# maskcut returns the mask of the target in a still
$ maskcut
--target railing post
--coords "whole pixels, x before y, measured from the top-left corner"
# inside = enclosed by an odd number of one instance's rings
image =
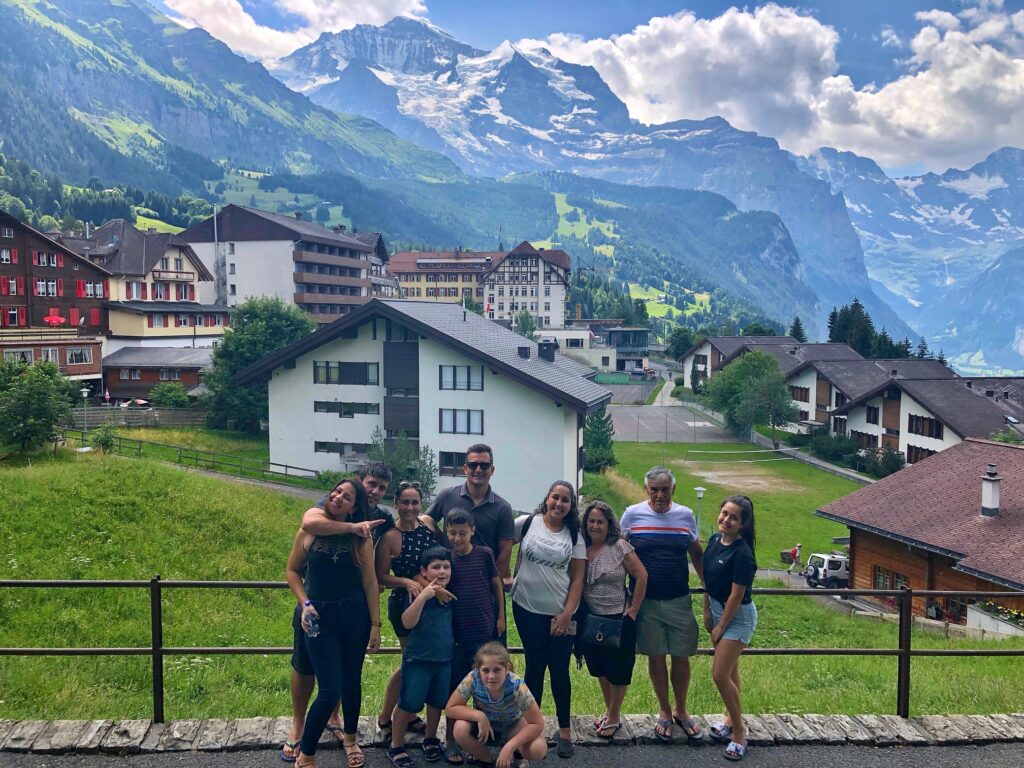
[[[899,629],[898,682],[897,699],[897,716],[907,719],[910,715],[910,685],[911,647],[913,619],[912,610],[913,590],[905,588],[900,598]]]
[[[151,636],[152,682],[153,704],[153,719],[155,723],[164,723],[164,685],[162,619],[162,608],[160,578],[158,573],[150,580]]]

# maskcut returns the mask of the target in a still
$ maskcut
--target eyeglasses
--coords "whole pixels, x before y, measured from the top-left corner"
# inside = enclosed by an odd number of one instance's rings
[[[477,470],[477,469],[485,471],[489,470],[492,466],[492,463],[488,462],[466,462],[466,467],[472,470]]]
[[[420,490],[421,484],[417,481],[404,481],[399,484],[399,491],[411,488],[416,490]]]

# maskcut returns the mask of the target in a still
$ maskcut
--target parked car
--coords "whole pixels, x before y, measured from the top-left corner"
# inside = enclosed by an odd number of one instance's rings
[[[849,588],[849,558],[844,554],[836,552],[811,554],[807,559],[807,565],[804,571],[805,579],[809,587],[821,587],[829,589],[844,588]]]

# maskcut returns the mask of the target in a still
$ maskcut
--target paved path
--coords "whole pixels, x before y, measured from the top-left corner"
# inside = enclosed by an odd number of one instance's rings
[[[624,406],[609,407],[614,423],[616,440],[635,442],[662,442],[705,443],[736,442],[736,437],[711,421],[706,416],[681,405]]]
[[[778,747],[751,747],[742,765],[764,768],[796,768],[802,766],[841,766],[849,768],[1019,768],[1024,759],[1020,745],[991,744],[983,746],[920,747],[916,748],[806,745]],[[0,754],[0,768],[264,768],[287,765],[279,760],[275,749],[247,752],[223,753],[175,753],[131,756],[91,755],[57,756],[49,755]],[[718,768],[725,765],[721,747],[700,747],[651,745],[622,748],[592,747],[578,749],[574,758],[562,761],[549,753],[545,765],[569,768],[620,768],[624,763],[652,768]],[[382,749],[366,750],[368,768],[388,768],[389,764]],[[339,768],[344,764],[339,753],[333,750],[319,755],[320,768]],[[413,753],[418,768],[427,766],[420,755]]]

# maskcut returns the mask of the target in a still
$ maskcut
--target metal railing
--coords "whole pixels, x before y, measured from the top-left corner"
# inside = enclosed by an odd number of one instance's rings
[[[0,588],[120,588],[149,590],[151,641],[148,647],[81,647],[71,648],[41,647],[22,648],[0,647],[0,656],[147,656],[151,657],[153,722],[165,722],[164,657],[179,655],[247,655],[292,654],[292,647],[184,646],[165,646],[163,640],[163,609],[162,594],[164,589],[288,589],[286,582],[163,580],[157,575],[149,580],[0,580]],[[916,657],[983,657],[1024,656],[1024,648],[946,649],[913,649],[911,641],[913,599],[946,597],[967,598],[976,597],[1021,599],[1021,592],[1004,592],[929,590],[806,589],[754,588],[752,594],[768,596],[824,596],[894,598],[899,605],[898,642],[896,648],[747,648],[743,655],[816,656],[888,656],[897,658],[897,691],[896,714],[904,719],[910,716],[911,660]],[[381,647],[377,653],[400,654],[401,647]],[[699,648],[698,654],[713,655],[713,648]],[[509,652],[522,654],[522,647],[510,647]],[[699,595],[705,590],[697,588],[690,591]]]

